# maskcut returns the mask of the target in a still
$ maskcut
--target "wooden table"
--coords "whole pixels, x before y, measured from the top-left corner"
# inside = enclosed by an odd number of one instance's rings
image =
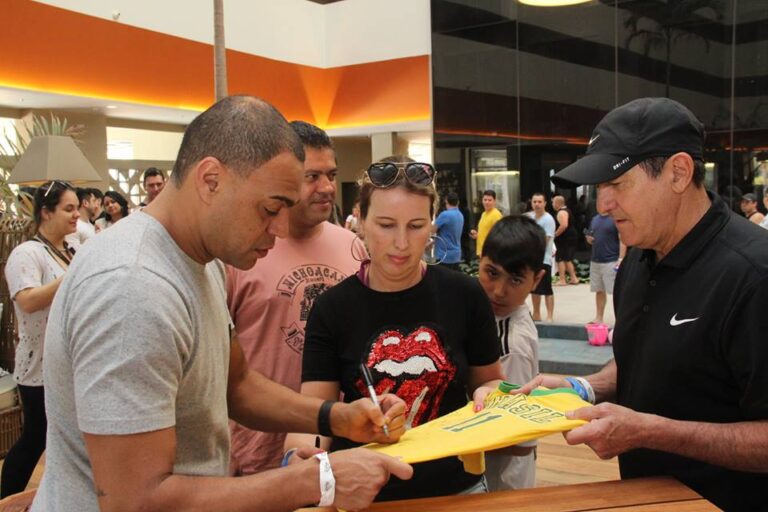
[[[653,512],[670,511],[679,512],[718,511],[718,508],[678,481],[672,478],[659,477],[538,488],[464,496],[451,496],[379,503],[375,504],[368,510],[372,512],[576,512],[590,511],[613,512]],[[301,509],[317,511],[325,509]]]
[[[548,487],[465,496],[451,496],[390,502],[374,504],[369,510],[375,512],[467,512],[471,511],[488,512],[581,512],[590,511],[613,512],[658,512],[665,511],[682,512],[715,511],[720,510],[690,489],[672,478],[646,478],[583,484]],[[0,512],[21,512],[27,510],[36,491],[32,490],[0,500]],[[306,512],[330,509],[316,509],[301,509]]]

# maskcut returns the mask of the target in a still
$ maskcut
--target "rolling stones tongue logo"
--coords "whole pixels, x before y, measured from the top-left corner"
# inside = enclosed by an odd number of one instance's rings
[[[436,332],[428,327],[420,327],[406,336],[396,330],[388,330],[378,335],[372,344],[370,352],[365,363],[371,372],[377,394],[388,392],[394,393],[405,401],[408,407],[407,418],[408,427],[415,426],[436,418],[444,394],[448,385],[455,376],[456,367],[450,360]],[[358,378],[356,384],[362,395],[367,396],[367,390],[363,378]]]

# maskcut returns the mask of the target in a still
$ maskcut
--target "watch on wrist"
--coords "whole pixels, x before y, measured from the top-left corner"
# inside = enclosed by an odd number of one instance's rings
[[[332,437],[333,435],[331,428],[330,419],[331,408],[337,402],[332,400],[325,400],[322,404],[319,410],[317,423],[318,429],[318,433],[323,436]]]

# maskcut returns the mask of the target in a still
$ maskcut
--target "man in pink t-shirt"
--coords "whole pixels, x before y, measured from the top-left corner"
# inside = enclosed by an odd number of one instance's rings
[[[324,291],[358,270],[360,263],[353,256],[353,243],[358,254],[362,245],[352,232],[327,222],[335,201],[337,168],[335,151],[327,134],[316,126],[295,120],[291,125],[302,140],[305,152],[304,173],[299,203],[290,210],[289,237],[276,240],[274,248],[250,270],[244,271],[227,266],[228,305],[238,337],[249,366],[275,381],[297,391],[300,387],[305,323],[315,299]],[[232,421],[231,468],[234,474],[250,474],[278,467],[282,457],[285,434],[252,431]]]

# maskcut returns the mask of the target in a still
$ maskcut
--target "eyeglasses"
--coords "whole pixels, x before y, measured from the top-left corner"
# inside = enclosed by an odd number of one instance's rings
[[[434,180],[436,172],[433,166],[427,163],[410,162],[406,163],[397,163],[385,162],[383,163],[374,163],[370,165],[366,172],[368,178],[375,187],[384,188],[391,186],[397,179],[401,171],[409,183],[416,186],[429,186]]]

